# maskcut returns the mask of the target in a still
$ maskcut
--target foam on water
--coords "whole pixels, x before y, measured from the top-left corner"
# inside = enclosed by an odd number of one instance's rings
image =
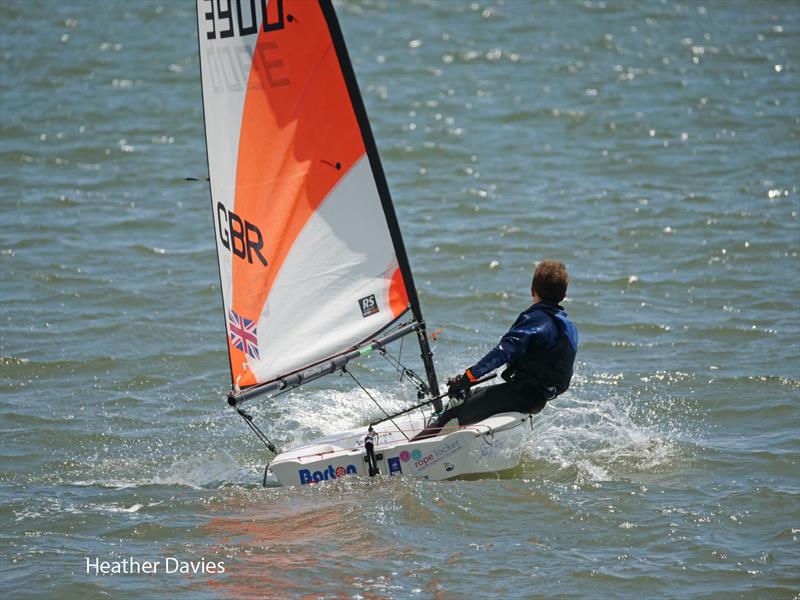
[[[178,458],[152,479],[152,483],[163,485],[178,485],[199,488],[217,488],[225,484],[235,483],[245,483],[253,474],[250,470],[243,473],[243,469],[235,458],[227,451],[219,449]]]
[[[575,392],[568,398],[560,398],[533,420],[533,433],[526,449],[531,458],[556,464],[560,469],[577,468],[576,482],[580,483],[613,480],[621,478],[631,478],[664,470],[679,468],[679,462],[685,458],[685,449],[666,424],[648,425],[636,421],[631,414],[629,401],[612,392],[603,398],[582,399]]]

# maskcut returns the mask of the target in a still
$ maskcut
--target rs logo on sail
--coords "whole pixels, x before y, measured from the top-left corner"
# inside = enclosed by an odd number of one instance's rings
[[[240,259],[247,259],[249,263],[253,263],[254,254],[264,267],[268,265],[267,261],[261,253],[263,245],[263,237],[258,227],[229,210],[221,202],[217,202],[217,221],[220,240],[225,247]]]
[[[334,468],[333,465],[328,465],[324,471],[314,471],[313,473],[307,469],[301,469],[299,472],[300,484],[302,485],[335,479],[350,474],[357,474],[357,470],[355,465],[350,464],[345,467],[341,466]]]

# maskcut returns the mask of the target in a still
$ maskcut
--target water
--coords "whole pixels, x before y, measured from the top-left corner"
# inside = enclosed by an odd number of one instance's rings
[[[337,6],[393,193],[427,319],[445,330],[434,351],[441,376],[451,375],[478,359],[526,306],[531,264],[544,256],[564,259],[573,274],[567,306],[583,337],[573,387],[536,418],[521,467],[504,478],[446,482],[348,479],[301,490],[259,487],[265,454],[223,400],[228,380],[207,185],[183,179],[206,176],[193,2],[0,2],[0,348],[1,362],[0,593],[11,598],[439,597],[698,597],[793,598],[800,592],[800,296],[798,171],[800,154],[800,8],[795,2],[590,2],[347,2]],[[283,446],[364,422],[377,410],[344,379],[330,377],[276,403],[252,409],[270,437]],[[118,559],[224,561],[224,575],[86,575],[86,558]],[[393,408],[410,398],[376,356],[356,369],[371,391]]]

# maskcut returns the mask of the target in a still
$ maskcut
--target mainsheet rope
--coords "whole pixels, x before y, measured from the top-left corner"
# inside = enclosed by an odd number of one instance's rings
[[[394,420],[391,415],[389,415],[372,395],[368,391],[345,366],[342,367],[342,371],[348,374],[353,380],[361,389],[376,405],[387,418],[408,441],[410,441],[408,437],[405,433]]]
[[[402,354],[402,338],[399,357],[397,359],[383,347],[379,351],[386,361],[395,368],[400,374],[400,382],[405,375],[414,384],[423,395],[430,392],[427,386],[414,371],[408,368],[400,362],[400,357]]]

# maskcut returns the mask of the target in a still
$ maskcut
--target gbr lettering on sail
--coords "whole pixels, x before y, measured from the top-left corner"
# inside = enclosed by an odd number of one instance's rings
[[[268,263],[260,251],[263,247],[263,237],[259,228],[254,224],[242,218],[234,212],[226,208],[222,203],[217,202],[217,228],[220,239],[225,248],[241,259],[246,260],[252,264],[256,260],[266,267]]]

